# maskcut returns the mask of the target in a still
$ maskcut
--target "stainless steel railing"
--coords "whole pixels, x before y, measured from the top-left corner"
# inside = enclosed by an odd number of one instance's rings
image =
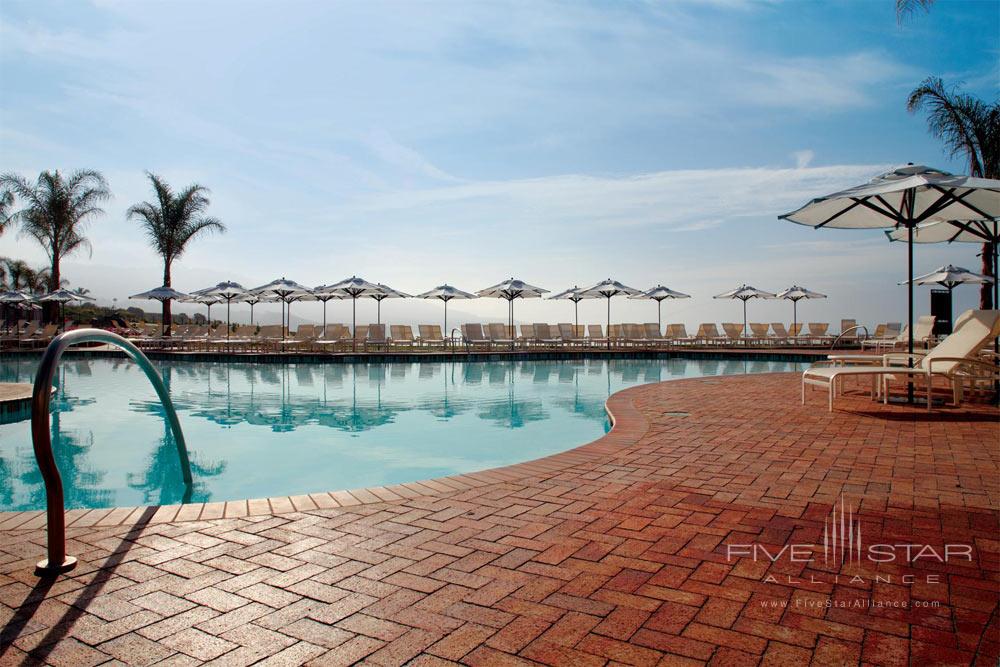
[[[188,453],[178,418],[167,390],[152,363],[135,345],[114,333],[98,329],[79,329],[57,335],[45,350],[35,378],[31,404],[31,428],[34,453],[45,485],[47,521],[47,542],[48,558],[37,564],[35,572],[37,576],[54,576],[72,570],[77,564],[76,558],[66,555],[65,540],[65,511],[62,481],[52,450],[49,416],[52,384],[58,363],[64,351],[71,345],[87,342],[101,342],[119,347],[140,366],[154,387],[166,414],[177,448],[187,492],[185,497],[189,498],[193,483]]]

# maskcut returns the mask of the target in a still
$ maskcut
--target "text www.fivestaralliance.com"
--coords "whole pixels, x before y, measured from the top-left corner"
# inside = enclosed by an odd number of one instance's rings
[[[819,600],[811,599],[797,599],[793,601],[783,600],[764,600],[759,602],[761,606],[767,608],[827,608],[850,609],[888,608],[906,609],[911,608],[935,608],[940,607],[940,601],[906,600],[871,600],[867,599],[845,600],[835,600],[827,598]]]

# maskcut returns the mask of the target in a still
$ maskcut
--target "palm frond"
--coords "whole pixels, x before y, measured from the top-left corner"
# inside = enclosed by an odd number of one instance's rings
[[[935,0],[896,0],[896,12],[897,22],[901,23],[912,15],[918,9],[922,9],[928,13]]]

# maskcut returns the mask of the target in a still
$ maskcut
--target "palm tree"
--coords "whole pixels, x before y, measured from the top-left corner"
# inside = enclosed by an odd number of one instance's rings
[[[34,238],[44,249],[50,260],[49,291],[58,289],[62,280],[60,269],[62,259],[83,248],[91,248],[84,234],[85,226],[90,219],[104,213],[98,204],[111,197],[105,178],[99,172],[91,170],[74,171],[66,179],[57,169],[55,172],[43,171],[34,184],[18,174],[7,173],[0,176],[0,188],[9,190],[24,206],[9,217],[21,224],[20,233]],[[56,321],[57,304],[51,303],[45,306],[45,321]]]
[[[995,179],[1000,178],[1000,101],[988,103],[971,95],[959,92],[956,88],[948,90],[940,78],[929,77],[909,95],[907,107],[910,112],[926,109],[929,131],[944,142],[952,157],[959,156],[967,160],[971,176]],[[992,245],[987,243],[983,245],[982,262],[982,274],[996,276],[992,261],[993,253]],[[983,284],[980,291],[980,308],[987,309],[992,308],[992,291],[989,285]]]
[[[896,11],[897,21],[901,23],[919,8],[928,11],[935,0],[896,0]]]
[[[171,264],[183,254],[189,241],[203,232],[226,232],[225,226],[215,218],[202,215],[210,203],[208,198],[209,190],[201,185],[193,184],[176,194],[164,180],[154,174],[147,172],[157,198],[155,203],[145,202],[132,206],[127,213],[128,219],[138,220],[153,247],[163,259],[164,265],[163,286],[171,286]],[[166,325],[171,322],[171,301],[162,302],[162,322]]]
[[[8,190],[0,191],[0,234],[1,236],[12,223],[11,209],[15,202],[13,193]]]

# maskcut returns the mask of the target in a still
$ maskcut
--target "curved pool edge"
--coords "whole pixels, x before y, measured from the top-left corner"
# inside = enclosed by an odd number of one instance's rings
[[[647,432],[649,424],[644,415],[632,404],[632,395],[666,383],[719,382],[728,376],[709,376],[669,380],[632,386],[612,394],[604,404],[612,425],[611,430],[596,440],[539,458],[495,468],[393,485],[286,496],[218,502],[68,510],[66,514],[66,528],[92,527],[97,528],[258,516],[269,516],[319,510],[328,510],[443,495],[531,477],[551,477],[577,464],[585,463],[634,443]],[[46,525],[46,510],[0,511],[0,531],[35,530]],[[791,373],[762,373],[761,376],[786,375]]]

